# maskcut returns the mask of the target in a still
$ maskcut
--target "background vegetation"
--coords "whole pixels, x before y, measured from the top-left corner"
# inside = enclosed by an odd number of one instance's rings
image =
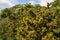
[[[57,0],[52,3],[51,4],[47,3],[47,7],[43,7],[38,4],[34,5],[29,4],[17,5],[10,8],[7,8],[1,11],[0,14],[0,40],[60,40],[60,2],[59,4],[60,1],[59,0],[57,1]],[[53,5],[50,7],[48,6]]]

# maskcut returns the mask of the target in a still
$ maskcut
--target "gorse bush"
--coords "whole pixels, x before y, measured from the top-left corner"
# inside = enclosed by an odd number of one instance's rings
[[[51,8],[43,7],[39,6],[41,5],[36,5],[34,6],[30,4],[27,4],[23,5],[17,5],[11,8],[7,8],[1,11],[1,15],[0,18],[1,16],[0,23],[0,40],[60,40],[60,8],[59,10],[60,7],[49,7]]]

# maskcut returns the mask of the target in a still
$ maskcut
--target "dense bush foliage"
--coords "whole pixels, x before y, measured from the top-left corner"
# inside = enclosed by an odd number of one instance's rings
[[[17,5],[11,8],[8,8],[7,10],[7,8],[1,11],[0,20],[0,40],[60,40],[60,6],[56,7],[52,7],[48,8],[46,7],[42,7],[38,4],[34,6],[30,4],[25,4],[23,5]]]

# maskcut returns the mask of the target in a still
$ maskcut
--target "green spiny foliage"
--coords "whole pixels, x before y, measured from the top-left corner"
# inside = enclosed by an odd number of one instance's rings
[[[1,14],[0,18],[1,16],[0,25],[0,40],[60,40],[60,8],[59,10],[60,7],[56,7],[58,8],[54,7],[49,8],[43,7],[39,6],[41,5],[36,5],[34,6],[30,4],[26,4],[24,5],[17,5],[11,8],[2,10]]]

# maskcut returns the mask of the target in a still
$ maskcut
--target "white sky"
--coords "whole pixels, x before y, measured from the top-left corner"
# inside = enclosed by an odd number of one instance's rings
[[[12,3],[12,2],[14,2],[14,0],[0,0],[0,11],[1,9],[8,8],[14,5],[16,5]],[[41,6],[46,6],[47,5],[47,2],[53,2],[53,0],[38,0],[39,2],[36,2],[35,0],[29,0],[29,2],[26,3],[30,3],[34,5],[34,4],[40,4]],[[11,2],[11,1],[13,1]],[[16,2],[16,1],[15,2]]]
[[[49,2],[49,3],[54,1],[52,0],[42,0],[38,3],[41,4],[43,6],[47,6],[47,2]]]

